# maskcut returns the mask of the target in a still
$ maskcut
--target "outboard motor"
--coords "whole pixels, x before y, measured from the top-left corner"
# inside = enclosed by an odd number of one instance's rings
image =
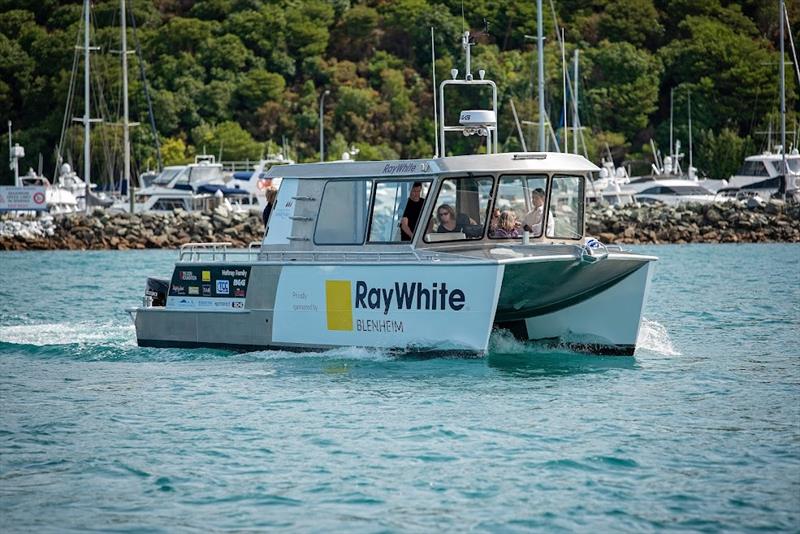
[[[145,295],[145,299],[149,304],[149,306],[158,307],[164,307],[166,304],[166,299],[169,287],[169,281],[155,278],[148,278],[146,284]]]

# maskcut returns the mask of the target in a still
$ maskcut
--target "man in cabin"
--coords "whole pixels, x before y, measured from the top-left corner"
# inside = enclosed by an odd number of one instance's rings
[[[401,241],[411,241],[424,204],[424,198],[421,197],[422,186],[422,182],[414,182],[410,191],[408,201],[405,208],[400,222],[401,236]]]
[[[542,222],[544,218],[544,208],[545,194],[543,189],[537,188],[532,191],[531,198],[533,209],[527,213],[523,219],[523,229],[529,232],[535,236],[541,235],[542,231]],[[548,231],[550,227],[548,223]]]

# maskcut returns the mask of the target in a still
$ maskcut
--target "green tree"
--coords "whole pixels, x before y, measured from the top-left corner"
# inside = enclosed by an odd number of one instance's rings
[[[705,170],[711,179],[729,179],[741,165],[747,155],[745,149],[748,143],[748,139],[739,137],[736,132],[728,128],[724,128],[716,135],[713,130],[704,130],[699,133],[695,151],[694,164],[699,169]]]
[[[206,150],[210,153],[222,154],[222,158],[226,160],[258,160],[262,153],[263,145],[255,141],[250,134],[236,122],[228,121],[214,126],[203,124],[192,130],[192,139],[197,147]]]
[[[187,154],[187,145],[181,137],[170,137],[163,140],[160,147],[163,164],[166,166],[171,165],[177,165],[186,164],[189,160]]]
[[[650,115],[657,109],[659,92],[659,82],[663,69],[659,59],[646,51],[638,49],[629,43],[612,43],[603,40],[598,47],[587,52],[586,56],[592,67],[588,84],[587,96],[593,105],[594,115],[603,129],[623,133],[629,141],[648,125]]]
[[[778,59],[765,40],[745,37],[719,21],[704,17],[688,17],[680,24],[681,38],[673,41],[659,52],[665,66],[665,80],[669,88],[685,82],[702,86],[702,90],[698,92],[708,105],[707,115],[714,118],[707,126],[715,130],[727,125],[733,126],[737,131],[746,131],[754,117],[758,117],[777,107]],[[791,107],[795,102],[793,77],[787,77],[787,95]]]

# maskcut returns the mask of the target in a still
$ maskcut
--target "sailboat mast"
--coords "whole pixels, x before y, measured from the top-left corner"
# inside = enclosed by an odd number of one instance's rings
[[[86,210],[88,211],[91,186],[90,137],[90,43],[90,4],[89,0],[84,0],[84,115],[83,119],[84,125],[84,178],[86,186],[84,201]]]
[[[779,5],[780,31],[780,92],[781,122],[782,164],[781,171],[784,176],[787,170],[786,163],[786,113],[785,90],[785,67],[784,44],[785,37],[784,20],[784,0],[780,0]]]
[[[546,152],[545,121],[544,84],[544,63],[543,46],[544,42],[542,16],[542,0],[537,0],[537,32],[538,54],[538,89],[539,111],[539,148],[541,152]]]
[[[124,170],[124,181],[127,185],[129,197],[130,209],[130,213],[134,212],[134,190],[130,175],[130,147],[129,124],[128,80],[128,77],[126,19],[126,5],[125,0],[121,0],[121,47],[122,63],[123,117],[123,140],[124,156],[123,160]]]
[[[674,88],[672,88],[670,94],[670,156],[671,164],[670,169],[666,170],[668,174],[672,174],[672,170],[674,167],[675,159],[674,153],[673,130],[673,116],[674,94]]]
[[[689,144],[689,163],[688,174],[690,179],[695,179],[693,168],[693,156],[692,133],[692,127],[691,104],[691,92],[689,89],[688,94],[688,126],[689,130],[688,134]]]
[[[579,62],[579,51],[576,47],[574,54],[574,72],[573,81],[574,85],[573,94],[573,108],[574,112],[573,123],[574,127],[573,138],[573,150],[575,154],[578,154],[578,135],[579,131],[578,98],[578,84]]]

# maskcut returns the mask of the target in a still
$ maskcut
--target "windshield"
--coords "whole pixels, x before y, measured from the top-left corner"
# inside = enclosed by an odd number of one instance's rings
[[[790,172],[795,173],[800,173],[800,158],[787,158],[786,160],[787,166]]]
[[[199,166],[190,168],[190,175],[189,182],[195,185],[201,184],[217,180],[222,178],[221,168],[217,166]]]
[[[672,186],[666,189],[671,189],[675,194],[680,195],[712,195],[713,193],[709,190],[701,186]]]
[[[183,168],[184,167],[166,167],[153,181],[152,183],[158,185],[168,185]]]

